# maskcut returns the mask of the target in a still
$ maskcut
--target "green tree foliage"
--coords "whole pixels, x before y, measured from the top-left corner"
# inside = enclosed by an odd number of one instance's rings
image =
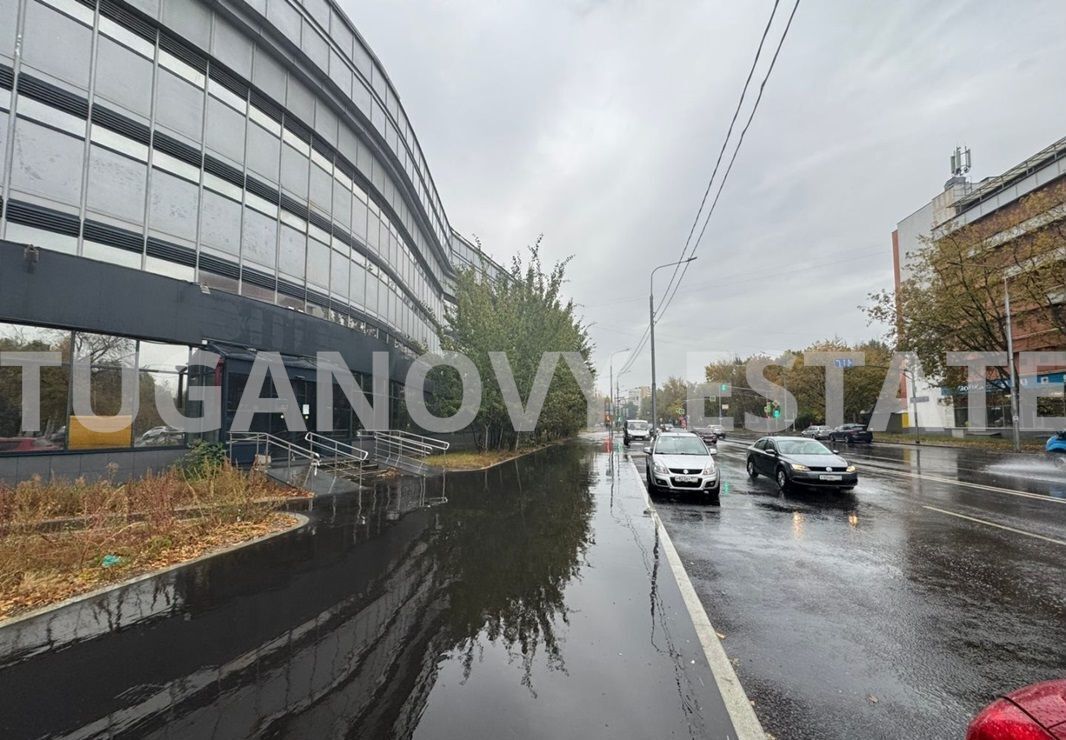
[[[483,270],[465,269],[458,274],[455,306],[447,313],[442,345],[445,350],[461,353],[471,359],[481,376],[483,387],[481,407],[470,429],[480,450],[518,447],[521,441],[541,443],[571,436],[586,425],[586,400],[576,379],[563,360],[557,364],[535,432],[524,437],[514,429],[503,401],[500,385],[489,358],[489,352],[504,352],[508,358],[522,402],[527,403],[542,355],[549,352],[579,352],[590,373],[596,373],[590,359],[591,346],[586,329],[576,315],[574,303],[561,297],[568,260],[557,263],[546,273],[539,258],[539,240],[530,250],[526,263],[516,256],[507,276],[492,281]],[[431,409],[438,415],[453,415],[461,403],[461,384],[457,373],[449,368],[438,368],[430,376],[434,383]]]
[[[776,364],[768,366],[764,374],[767,379],[784,387],[796,397],[795,425],[797,429],[816,423],[825,423],[825,368],[820,366],[805,366],[803,352],[862,352],[865,356],[865,366],[844,369],[844,421],[849,422],[863,422],[875,406],[885,378],[892,352],[885,343],[874,340],[853,345],[837,339],[814,342],[802,350],[786,352],[774,359]],[[735,425],[742,425],[745,412],[762,416],[766,398],[747,389],[745,367],[748,362],[767,358],[759,355],[708,364],[704,375],[714,389],[724,382],[732,386],[732,397],[723,400],[730,405],[726,416],[733,418]],[[790,369],[783,367],[790,357],[795,359]],[[712,400],[708,410],[717,411]]]

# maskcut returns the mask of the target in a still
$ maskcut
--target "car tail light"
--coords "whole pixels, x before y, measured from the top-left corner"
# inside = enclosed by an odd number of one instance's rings
[[[966,740],[1056,740],[1053,736],[1046,731],[1031,717],[1011,701],[1001,698],[981,711],[970,724],[966,736]]]

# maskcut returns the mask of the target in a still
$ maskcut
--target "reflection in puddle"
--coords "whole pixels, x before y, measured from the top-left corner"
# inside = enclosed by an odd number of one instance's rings
[[[62,611],[44,622],[1,631],[0,694],[21,710],[0,723],[7,737],[61,734],[202,737],[322,737],[348,734],[354,727],[364,737],[409,736],[417,725],[442,665],[460,664],[465,678],[477,669],[479,653],[491,645],[506,649],[519,681],[531,691],[534,662],[550,671],[565,670],[564,646],[556,632],[568,622],[567,586],[580,572],[591,536],[593,474],[587,448],[566,445],[535,455],[536,476],[520,477],[518,464],[479,473],[449,476],[445,480],[403,478],[379,482],[375,490],[316,500],[307,528],[173,573],[164,612],[141,609],[141,589],[113,591],[107,606],[142,617],[115,621],[123,630],[85,630],[64,650],[29,656],[32,634],[50,635]],[[79,696],[79,702],[56,702],[58,696]]]

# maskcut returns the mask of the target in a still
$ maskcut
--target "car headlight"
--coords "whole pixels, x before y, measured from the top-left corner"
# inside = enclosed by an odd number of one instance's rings
[[[708,465],[703,469],[702,474],[706,476],[709,475],[716,475],[716,469],[713,463]]]
[[[659,462],[653,462],[653,468],[656,473],[665,474],[669,473],[668,467]]]
[[[846,467],[846,472],[853,473],[851,472],[856,472],[857,469],[855,465],[850,465]]]
[[[801,464],[795,463],[790,463],[793,470],[800,471],[807,471],[810,469],[806,466]]]

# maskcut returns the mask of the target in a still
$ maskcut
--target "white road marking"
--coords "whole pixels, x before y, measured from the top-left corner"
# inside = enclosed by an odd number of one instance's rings
[[[1066,546],[1066,541],[1055,539],[1023,530],[999,524],[982,519],[923,504],[923,508],[962,519],[978,523],[1019,534],[1033,538],[1043,540],[1057,545]]]
[[[1058,498],[1046,495],[1010,489],[937,476],[890,469],[877,466],[876,470],[890,474],[915,478],[976,489],[1022,497],[1050,503],[1066,504],[1066,499]]]
[[[662,521],[650,498],[634,461],[630,456],[631,470],[645,498],[647,508],[652,514],[655,524],[659,531],[664,551],[711,669],[719,692],[722,697],[739,740],[756,739],[762,740],[767,736],[712,625]]]

